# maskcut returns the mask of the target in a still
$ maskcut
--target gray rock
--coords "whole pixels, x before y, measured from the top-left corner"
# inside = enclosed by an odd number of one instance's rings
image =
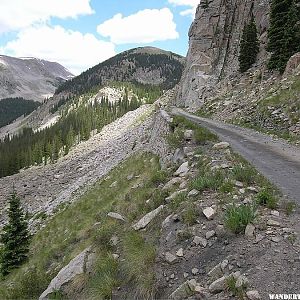
[[[176,262],[178,259],[178,258],[171,253],[170,252],[166,252],[165,255],[165,260],[169,263],[171,264]]]
[[[183,257],[184,255],[184,253],[183,248],[180,248],[176,253],[177,256],[179,257]]]
[[[276,227],[280,227],[280,223],[279,222],[272,219],[270,219],[267,221],[267,225],[269,226]]]
[[[163,190],[168,190],[172,188],[175,184],[179,184],[181,183],[183,179],[178,177],[174,177],[176,178],[173,178],[169,181],[167,182],[163,188]]]
[[[199,273],[199,269],[197,268],[193,268],[192,271],[191,271],[193,275],[197,275]]]
[[[245,236],[250,238],[251,237],[255,236],[254,235],[255,230],[255,226],[252,224],[248,224],[246,227],[245,232]]]
[[[133,227],[133,229],[138,230],[145,228],[164,208],[164,206],[162,205],[152,211],[148,213],[141,219],[135,224],[131,227]]]
[[[191,284],[187,281],[182,284],[170,295],[169,295],[168,299],[177,300],[181,300],[186,298],[194,294],[194,291],[190,288]]]
[[[168,203],[174,199],[180,194],[188,192],[187,191],[187,189],[183,189],[179,191],[177,191],[175,192],[170,195],[169,197],[165,198],[165,201]]]
[[[198,195],[199,193],[199,191],[195,189],[191,190],[188,194],[188,197],[193,197]]]
[[[206,239],[208,240],[214,236],[216,235],[214,234],[216,234],[214,230],[212,230],[207,232],[206,233]]]
[[[228,147],[231,145],[227,142],[222,142],[215,144],[213,147],[213,149],[217,149],[217,150],[229,148]]]
[[[117,213],[113,212],[110,212],[106,215],[114,219],[122,221],[125,221],[125,218],[121,215]]]
[[[198,236],[195,236],[192,242],[194,244],[198,246],[199,245],[200,245],[205,248],[206,247],[208,242],[207,241],[206,239]]]
[[[189,141],[193,139],[193,134],[194,134],[193,130],[185,130],[184,133],[184,139],[187,141]]]
[[[184,159],[185,155],[183,150],[179,148],[178,147],[175,151],[174,156],[173,154],[173,159],[172,159],[175,164],[178,163],[182,162]]]
[[[186,176],[189,171],[189,164],[188,162],[184,162],[177,170],[174,174],[175,176],[179,176],[182,177]]]
[[[212,269],[208,272],[208,276],[212,277],[213,278],[218,278],[222,276],[223,276],[223,272],[221,267],[221,263],[218,264]]]
[[[60,290],[62,286],[70,282],[78,275],[80,275],[86,272],[86,264],[88,261],[90,266],[92,263],[90,259],[89,261],[89,256],[91,253],[91,247],[89,247],[86,249],[69,262],[70,263],[60,270],[56,277],[52,279],[49,285],[45,291],[43,292],[39,298],[41,300],[48,299],[48,296],[55,291]]]
[[[211,283],[209,287],[209,291],[214,294],[218,293],[224,290],[225,290],[227,285],[226,284],[227,277],[225,276],[224,276]]]
[[[212,220],[214,217],[216,213],[214,209],[212,207],[208,207],[204,209],[202,210],[204,211],[202,211],[205,216],[208,220]]]
[[[250,290],[252,291],[248,291],[247,290],[246,295],[249,300],[261,300],[261,297],[258,291],[256,290]]]

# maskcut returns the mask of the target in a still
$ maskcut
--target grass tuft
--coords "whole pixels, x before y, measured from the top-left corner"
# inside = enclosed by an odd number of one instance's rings
[[[265,188],[258,193],[256,197],[258,204],[268,207],[270,209],[274,209],[278,207],[278,200],[270,190]]]
[[[248,224],[252,222],[255,218],[256,215],[254,207],[250,205],[246,205],[236,206],[235,204],[231,204],[233,205],[228,206],[225,212],[225,216],[224,219],[225,225],[228,229],[237,234],[243,232]]]

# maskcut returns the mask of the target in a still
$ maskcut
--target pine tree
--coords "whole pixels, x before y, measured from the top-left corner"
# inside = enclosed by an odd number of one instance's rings
[[[1,236],[1,241],[3,244],[1,251],[0,264],[1,262],[1,272],[4,276],[11,272],[11,270],[22,264],[26,259],[28,254],[29,248],[29,241],[30,237],[29,234],[27,221],[25,219],[23,211],[20,204],[20,199],[14,190],[9,199],[9,205],[8,214],[9,220],[8,224],[4,226],[2,235]]]
[[[270,27],[268,32],[269,36],[268,49],[272,54],[268,65],[270,69],[276,69],[283,73],[287,62],[290,57],[299,50],[300,32],[299,26],[300,16],[298,3],[298,0],[273,0],[271,4]]]
[[[243,30],[240,48],[239,62],[240,66],[240,71],[243,72],[247,71],[252,65],[256,61],[257,55],[259,51],[259,44],[257,36],[257,30],[255,22],[253,16],[250,22],[250,23],[245,25]]]

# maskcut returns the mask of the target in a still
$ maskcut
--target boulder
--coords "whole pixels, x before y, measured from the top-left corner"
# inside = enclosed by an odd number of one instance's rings
[[[162,205],[152,211],[148,213],[141,219],[135,224],[131,227],[133,227],[133,229],[138,230],[145,228],[164,208],[164,206]]]
[[[193,295],[194,293],[190,286],[189,281],[187,281],[182,284],[173,292],[172,293],[168,298],[168,299],[177,300],[181,300]]]
[[[206,239],[208,240],[214,236],[215,236],[216,232],[213,230],[209,231],[206,233]]]
[[[184,255],[183,248],[180,248],[176,253],[177,256],[179,257],[183,257]]]
[[[178,163],[182,162],[184,159],[185,155],[183,150],[179,148],[178,147],[175,151],[174,156],[173,154],[173,159],[172,159],[175,164]]]
[[[280,227],[280,223],[279,222],[272,219],[270,219],[267,221],[267,225],[269,226],[276,227]]]
[[[296,69],[298,69],[298,67],[300,63],[300,52],[297,53],[290,57],[289,61],[288,61],[284,72],[283,77],[286,77],[293,74]]]
[[[87,268],[87,263],[90,267],[93,263],[89,257],[92,255],[93,258],[94,256],[92,251],[91,253],[91,247],[88,247],[82,252],[69,262],[70,263],[63,268],[62,268],[56,276],[57,277],[53,278],[46,290],[43,292],[39,298],[39,300],[44,300],[48,299],[51,293],[61,290],[62,286],[65,285],[70,282],[78,275],[84,274],[86,272]]]
[[[197,236],[195,236],[192,242],[194,244],[198,246],[199,245],[200,245],[205,248],[207,245],[207,240],[204,238]]]

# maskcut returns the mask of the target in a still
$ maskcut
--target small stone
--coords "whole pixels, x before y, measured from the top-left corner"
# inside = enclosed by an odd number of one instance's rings
[[[189,296],[191,295],[192,291],[188,280],[181,285],[170,295],[169,295],[168,299],[176,300],[180,300],[184,299]]]
[[[226,289],[227,285],[226,283],[227,277],[224,276],[211,283],[209,287],[209,291],[214,294],[218,293]]]
[[[184,278],[186,278],[190,275],[188,273],[184,272],[183,275]]]
[[[166,202],[168,203],[172,201],[174,199],[179,195],[183,193],[187,192],[187,189],[184,189],[177,191],[173,193],[169,196],[166,198],[165,199]]]
[[[127,176],[127,180],[129,181],[133,179],[134,175],[135,174],[131,174]]]
[[[248,224],[246,227],[245,232],[245,236],[250,238],[251,237],[255,236],[254,235],[255,230],[255,226],[252,224]]]
[[[222,142],[215,144],[213,147],[213,149],[217,149],[217,150],[229,148],[228,147],[231,145],[227,142]]]
[[[117,254],[112,254],[113,258],[116,260],[118,260],[120,256]]]
[[[183,257],[184,255],[183,248],[180,248],[176,253],[177,256],[179,257]]]
[[[258,193],[258,192],[257,188],[250,186],[251,187],[247,187],[247,190],[251,192]]]
[[[220,263],[218,264],[212,269],[208,272],[208,276],[212,277],[213,278],[218,278],[224,275],[223,274],[221,267],[221,264]]]
[[[214,209],[212,207],[208,207],[204,209],[203,212],[203,213],[208,220],[212,220],[214,217],[216,213]]]
[[[272,238],[271,236],[271,241],[276,242],[274,243],[278,243],[283,239],[281,237],[277,236],[273,236]]]
[[[246,192],[244,188],[240,188],[242,189],[239,189],[239,193],[241,194],[245,194],[245,192]]]
[[[185,130],[184,133],[184,138],[187,142],[188,141],[193,139],[193,134],[194,134],[193,130]]]
[[[125,218],[121,215],[117,213],[113,212],[109,212],[107,215],[107,216],[117,220],[124,221],[125,221]]]
[[[227,260],[223,260],[220,266],[222,271],[223,272],[224,272],[229,263],[230,262],[226,259]]]
[[[261,298],[259,292],[256,290],[250,290],[252,291],[248,291],[247,290],[246,295],[249,300],[261,300]]]
[[[198,195],[199,193],[199,191],[195,189],[191,190],[188,194],[188,197],[193,197]]]
[[[267,221],[267,225],[270,226],[276,227],[280,227],[280,223],[277,221],[270,219]]]
[[[170,275],[170,278],[173,279],[175,278],[175,274],[174,273]]]
[[[165,260],[169,263],[171,264],[177,261],[177,257],[172,254],[173,253],[167,252],[165,254]]]
[[[214,235],[215,237],[215,233],[216,234],[214,230],[210,230],[212,231],[208,231],[206,234],[206,239],[209,239],[213,237]]]
[[[222,225],[217,225],[216,229],[215,227],[216,235],[219,237],[224,236],[226,232],[224,226]]]
[[[235,181],[235,186],[241,188],[245,187],[244,186],[244,184],[243,183],[239,181]]]
[[[193,244],[198,245],[196,246],[200,245],[205,248],[207,245],[207,240],[204,238],[197,236],[195,236],[193,240]]]
[[[271,215],[278,217],[280,216],[280,215],[279,211],[276,210],[272,210],[271,213]]]
[[[164,208],[163,204],[154,210],[148,213],[141,219],[135,224],[132,226],[135,230],[139,230],[144,228],[160,213]]]
[[[197,275],[199,273],[199,269],[197,268],[193,268],[192,270],[192,274],[195,275]]]
[[[184,177],[189,171],[189,164],[188,162],[184,162],[177,170],[174,174],[176,176]]]

